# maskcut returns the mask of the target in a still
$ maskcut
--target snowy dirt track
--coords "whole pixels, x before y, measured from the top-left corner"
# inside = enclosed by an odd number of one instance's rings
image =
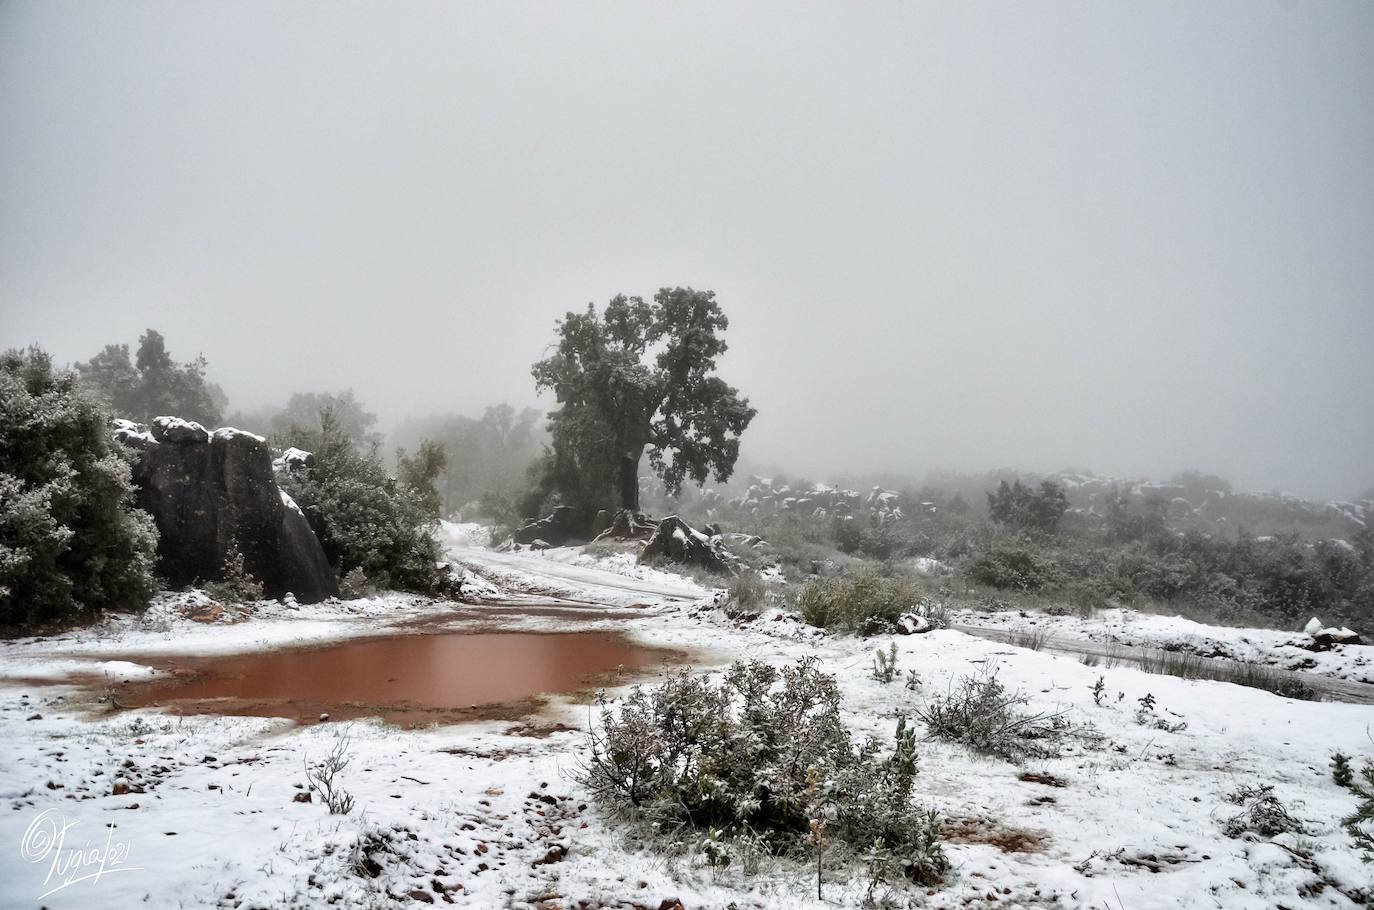
[[[711,593],[690,580],[671,573],[637,565],[630,553],[599,559],[588,556],[579,548],[558,548],[542,551],[524,549],[509,552],[492,550],[475,543],[473,527],[443,523],[448,554],[453,560],[497,584],[506,592],[530,594],[595,605],[632,606],[655,602],[688,603],[697,601]]]
[[[1241,908],[1356,907],[1367,901],[1374,867],[1362,862],[1337,821],[1353,809],[1353,798],[1330,780],[1331,752],[1371,755],[1374,708],[1364,705],[1300,702],[1221,682],[1192,682],[1119,667],[1087,668],[1071,656],[1026,650],[948,630],[898,638],[898,674],[919,673],[920,689],[876,682],[870,672],[873,651],[889,641],[820,634],[773,610],[747,625],[727,620],[708,592],[687,579],[569,548],[538,553],[496,553],[451,535],[451,556],[492,584],[499,607],[453,609],[396,598],[259,615],[237,625],[203,625],[173,618],[155,631],[130,623],[95,636],[9,642],[0,651],[0,776],[0,907],[383,907],[444,903],[473,907],[636,907],[739,908],[860,906],[866,886],[857,867],[828,869],[821,903],[811,868],[772,859],[747,875],[736,866],[712,871],[699,854],[666,852],[600,812],[576,780],[589,712],[584,698],[554,698],[537,716],[407,731],[367,721],[296,726],[280,720],[107,711],[87,689],[13,681],[52,663],[59,675],[97,654],[111,673],[137,676],[139,667],[108,664],[111,654],[259,648],[348,636],[446,609],[449,629],[468,621],[543,630],[613,626],[647,644],[697,652],[708,669],[742,657],[785,663],[811,654],[840,679],[847,722],[859,739],[870,733],[890,741],[897,720],[965,675],[990,672],[1027,695],[1034,710],[1060,712],[1080,731],[1060,756],[1023,767],[976,756],[957,744],[923,741],[916,797],[944,814],[953,869],[939,890],[895,890],[896,905],[943,907]],[[1225,797],[1241,784],[1270,785],[1305,830],[1272,838],[1232,839],[1221,829],[1237,810]],[[305,803],[303,763],[323,758],[345,735],[350,761],[338,778],[358,803],[352,814],[330,815],[317,796]],[[85,844],[119,856],[100,879],[79,879],[95,869],[64,867],[47,834],[69,851]],[[511,595],[620,609],[519,617]],[[1138,701],[1148,693],[1169,730],[1136,724]],[[1101,705],[1089,689],[1102,677]]]

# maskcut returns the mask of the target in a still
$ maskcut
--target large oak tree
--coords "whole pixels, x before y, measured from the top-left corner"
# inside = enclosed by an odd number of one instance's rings
[[[676,496],[686,478],[702,485],[712,473],[720,482],[729,479],[739,453],[739,438],[756,413],[745,398],[715,374],[717,358],[728,349],[722,335],[729,325],[712,292],[683,288],[661,289],[650,303],[638,297],[617,296],[599,313],[590,303],[584,313],[569,312],[558,324],[559,341],[555,351],[532,367],[538,389],[552,391],[560,407],[549,414],[556,470],[588,496],[617,493],[620,508],[639,510],[638,466],[647,448],[652,466],[670,493]]]

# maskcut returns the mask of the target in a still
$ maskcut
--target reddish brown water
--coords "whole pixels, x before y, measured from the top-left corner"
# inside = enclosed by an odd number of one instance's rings
[[[345,642],[321,647],[226,656],[146,661],[174,673],[174,679],[122,686],[115,698],[124,707],[160,706],[175,712],[278,716],[312,722],[325,712],[333,719],[376,716],[405,725],[496,717],[519,717],[537,707],[540,694],[573,692],[615,680],[622,674],[678,660],[681,655],[636,645],[622,635],[596,632],[576,633],[448,633],[407,635]]]

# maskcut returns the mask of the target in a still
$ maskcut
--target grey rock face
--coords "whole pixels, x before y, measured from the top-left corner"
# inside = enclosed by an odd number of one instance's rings
[[[660,521],[639,557],[641,562],[657,556],[681,563],[702,566],[716,572],[727,572],[730,560],[718,538],[714,539],[694,530],[677,516],[668,516]]]
[[[155,418],[150,432],[123,420],[116,424],[115,438],[140,453],[133,472],[140,507],[152,514],[159,532],[158,572],[175,587],[219,578],[228,551],[235,545],[244,558],[245,569],[263,585],[265,596],[280,597],[291,591],[300,602],[317,602],[338,593],[336,578],[314,533],[302,512],[274,481],[271,451],[262,437],[226,427],[211,433],[196,423],[168,417]]]

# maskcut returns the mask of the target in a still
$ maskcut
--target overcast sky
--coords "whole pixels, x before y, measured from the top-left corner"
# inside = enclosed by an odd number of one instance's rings
[[[236,409],[282,401],[291,391],[351,388],[388,419],[534,400],[529,366],[553,339],[553,321],[568,309],[677,284],[714,289],[732,322],[722,372],[760,411],[744,442],[746,455],[820,478],[832,472],[1081,468],[1161,477],[1188,466],[1224,473],[1242,487],[1346,497],[1374,484],[1374,2],[1174,3],[486,4],[0,3],[0,347],[37,342],[67,362],[156,326],[179,357],[203,352]]]

